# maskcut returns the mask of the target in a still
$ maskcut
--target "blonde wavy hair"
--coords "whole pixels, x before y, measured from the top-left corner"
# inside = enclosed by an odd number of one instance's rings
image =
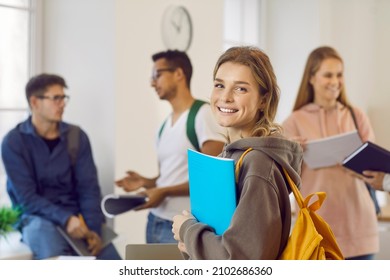
[[[268,136],[276,132],[281,132],[281,126],[274,122],[280,97],[280,92],[272,66],[268,56],[263,51],[256,47],[248,46],[242,46],[238,47],[233,47],[224,52],[219,58],[215,66],[213,74],[213,79],[215,79],[218,70],[221,65],[227,62],[237,63],[249,67],[255,79],[258,84],[260,97],[265,99],[265,106],[263,110],[259,110],[256,116],[257,120],[252,132],[252,136]]]

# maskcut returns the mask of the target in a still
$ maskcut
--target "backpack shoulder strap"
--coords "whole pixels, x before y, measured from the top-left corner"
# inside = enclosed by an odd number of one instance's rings
[[[169,118],[165,119],[165,120],[161,126],[158,134],[158,139],[160,139],[165,126],[168,119]]]
[[[352,107],[351,106],[347,106],[348,110],[349,110],[354,123],[355,127],[358,132],[359,136],[360,136],[359,128],[358,125],[357,121],[356,116]]]
[[[235,165],[235,176],[236,184],[238,183],[239,179],[240,171],[243,161],[244,158],[247,153],[253,150],[253,148],[249,148],[245,151],[244,151]]]
[[[75,125],[69,124],[69,129],[67,133],[67,147],[69,156],[70,156],[72,167],[75,166],[79,149],[80,141],[80,127]]]
[[[196,99],[192,105],[189,112],[187,119],[186,131],[187,135],[188,138],[197,151],[200,151],[200,148],[196,132],[195,125],[195,121],[196,115],[199,110],[203,104],[208,103],[205,101],[201,101],[203,100]]]

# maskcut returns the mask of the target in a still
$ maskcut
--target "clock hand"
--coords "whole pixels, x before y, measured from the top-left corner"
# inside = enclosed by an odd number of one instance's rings
[[[178,24],[179,22],[178,27],[179,27],[178,31],[180,32],[181,26],[182,26],[183,18],[183,14],[182,11],[179,15],[179,17]]]
[[[176,22],[172,20],[171,23],[174,27],[179,34],[180,32],[181,27],[178,23],[177,25]]]

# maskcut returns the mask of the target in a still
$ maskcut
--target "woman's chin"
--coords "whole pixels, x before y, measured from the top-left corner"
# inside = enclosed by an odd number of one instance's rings
[[[231,122],[230,122],[223,120],[217,120],[217,123],[222,127],[226,128],[231,126]]]

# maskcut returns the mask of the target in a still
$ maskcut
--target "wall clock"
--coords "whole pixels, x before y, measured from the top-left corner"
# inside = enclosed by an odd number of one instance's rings
[[[164,13],[162,19],[162,38],[165,45],[168,49],[176,49],[182,51],[187,51],[189,48],[192,40],[193,30],[192,23],[190,15],[188,11],[184,6],[169,6]]]

